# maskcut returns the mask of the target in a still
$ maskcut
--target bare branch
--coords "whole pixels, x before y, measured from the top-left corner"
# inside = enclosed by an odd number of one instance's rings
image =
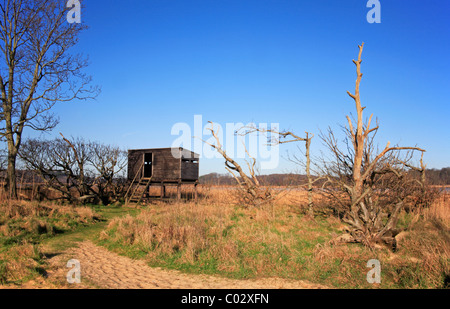
[[[262,190],[261,186],[256,176],[255,169],[256,160],[252,157],[250,155],[244,145],[245,150],[247,154],[251,159],[252,163],[247,162],[248,170],[249,168],[250,177],[243,171],[242,167],[223,150],[220,140],[214,128],[214,122],[208,121],[211,125],[211,128],[207,128],[216,141],[216,145],[203,140],[202,141],[216,150],[225,160],[226,170],[231,174],[238,184],[240,189],[244,194],[245,199],[250,205],[259,206],[263,203],[270,201],[273,197],[271,192]],[[235,172],[239,173],[239,177],[234,173]]]

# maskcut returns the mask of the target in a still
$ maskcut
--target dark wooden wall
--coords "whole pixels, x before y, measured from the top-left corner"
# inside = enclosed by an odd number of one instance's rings
[[[142,152],[138,150],[129,150],[128,153],[128,168],[127,172],[129,180],[133,180],[139,169],[142,163],[143,157],[142,159],[143,152]]]
[[[183,149],[180,150],[181,162],[181,179],[184,180],[193,181],[198,180],[199,176],[199,155],[193,152]]]
[[[199,156],[193,152],[180,148],[161,148],[157,149],[148,149],[128,150],[128,179],[132,181],[141,166],[143,161],[143,157],[145,153],[153,153],[153,164],[152,181],[156,182],[163,181],[175,181],[184,180],[193,181],[198,180],[199,170]]]
[[[199,164],[191,161],[186,161],[182,160],[181,165],[181,179],[184,180],[198,180],[199,176]]]

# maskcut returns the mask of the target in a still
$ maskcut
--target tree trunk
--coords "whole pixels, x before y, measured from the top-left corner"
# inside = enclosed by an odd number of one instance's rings
[[[12,150],[8,150],[8,165],[7,172],[6,187],[8,194],[10,198],[15,199],[17,198],[17,194],[16,175],[16,154],[12,153],[11,154]]]
[[[68,24],[66,18],[67,8],[64,1],[58,0],[32,1],[14,0],[1,1],[0,20],[0,38],[1,43],[0,69],[0,106],[1,110],[0,123],[0,138],[7,141],[8,149],[8,164],[6,184],[7,193],[12,198],[17,198],[16,175],[16,160],[19,149],[24,128],[28,127],[38,131],[48,131],[54,128],[58,123],[58,119],[49,111],[56,103],[78,99],[86,99],[95,97],[99,92],[98,87],[88,88],[91,77],[81,73],[82,69],[88,65],[87,60],[79,55],[72,55],[67,51],[77,44],[79,34],[87,27],[83,24]]]
[[[310,152],[311,138],[309,138],[309,134],[307,132],[306,134],[306,171],[308,183],[308,211],[310,216],[314,217],[313,200],[312,196],[313,192],[312,179],[310,171]]]

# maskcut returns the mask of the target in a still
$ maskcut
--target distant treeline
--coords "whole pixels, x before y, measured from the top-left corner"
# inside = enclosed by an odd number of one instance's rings
[[[258,176],[259,181],[264,185],[280,186],[305,184],[307,180],[306,175],[294,174],[272,174],[268,175],[262,175]],[[429,184],[434,185],[441,185],[450,186],[450,167],[439,169],[427,169],[426,174]],[[228,174],[211,173],[199,177],[199,181],[201,184],[220,185],[235,185],[236,183],[235,179]],[[42,181],[38,175],[29,171],[19,170],[17,172],[18,183],[38,183]],[[0,171],[0,182],[6,175],[6,171]],[[315,184],[321,184],[320,181]]]
[[[286,185],[297,185],[304,184],[307,180],[306,175],[294,174],[272,174],[268,175],[263,175],[257,176],[259,182],[263,185],[281,186]],[[220,185],[236,185],[236,180],[232,176],[225,174],[212,173],[198,177],[201,184]]]
[[[437,169],[427,169],[426,173],[427,179],[431,185],[450,185],[450,167],[445,167],[447,168]]]
[[[271,174],[269,175],[262,175],[258,176],[258,180],[264,185],[278,186],[293,185],[298,185],[306,183],[306,175],[294,174]],[[427,179],[430,185],[450,185],[450,167],[446,168],[438,169],[427,169],[426,174]],[[227,174],[211,173],[199,177],[200,184],[219,185],[235,185],[236,183],[235,179],[231,176]]]

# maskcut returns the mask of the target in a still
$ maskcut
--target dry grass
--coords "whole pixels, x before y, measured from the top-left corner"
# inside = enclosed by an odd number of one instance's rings
[[[225,189],[212,189],[206,200],[197,204],[193,203],[157,204],[142,210],[135,218],[130,216],[113,220],[102,234],[103,243],[109,247],[133,255],[144,256],[152,265],[179,269],[190,272],[198,272],[239,278],[281,276],[302,279],[302,269],[308,267],[307,258],[312,256],[314,247],[318,243],[323,243],[331,238],[340,223],[334,219],[318,222],[302,216],[292,206],[279,204],[267,205],[259,209],[247,209],[229,204],[233,196],[223,194]],[[206,202],[216,194],[220,194],[222,204]]]
[[[404,220],[413,241],[407,237],[401,242],[398,252],[394,253],[385,248],[373,250],[358,244],[333,245],[328,242],[342,231],[343,225],[334,217],[312,219],[304,215],[303,209],[306,205],[306,192],[299,190],[282,191],[274,203],[258,209],[238,206],[235,189],[224,187],[200,187],[201,198],[197,204],[193,202],[168,204],[158,203],[147,206],[135,217],[130,216],[113,220],[102,234],[102,244],[113,250],[145,259],[152,265],[178,269],[183,271],[218,275],[237,278],[256,278],[273,276],[296,279],[305,279],[318,283],[340,287],[378,287],[367,283],[365,276],[368,270],[365,265],[369,259],[377,258],[383,263],[383,287],[391,288],[404,287],[443,287],[449,273],[449,253],[448,230],[444,223],[448,218],[448,199],[442,198],[422,214],[404,214]],[[315,196],[316,201],[320,201],[320,196]]]
[[[44,263],[40,249],[36,244],[24,243],[23,244],[10,247],[6,250],[0,251],[0,285],[14,282],[16,283],[26,281],[36,276],[45,272],[43,267]]]
[[[111,249],[132,256],[146,259],[151,265],[177,269],[187,272],[210,274],[236,278],[280,277],[294,279],[304,279],[329,286],[369,288],[377,287],[366,282],[366,264],[369,259],[378,258],[382,264],[382,288],[434,288],[446,286],[450,273],[449,195],[442,195],[430,208],[403,215],[401,225],[408,229],[399,243],[398,251],[393,253],[384,248],[372,250],[358,244],[332,245],[329,241],[341,232],[344,226],[334,217],[318,217],[314,219],[304,215],[307,200],[305,191],[277,189],[280,193],[274,202],[259,208],[245,208],[240,205],[236,189],[228,187],[213,187],[199,186],[199,201],[167,203],[157,202],[144,207],[136,215],[113,219],[102,233],[100,243]],[[91,208],[64,206],[48,203],[26,202],[0,203],[0,239],[3,243],[0,252],[0,282],[24,280],[38,273],[42,267],[39,250],[31,241],[49,236],[60,230],[69,230],[77,226],[92,223],[96,216]],[[176,188],[167,188],[168,193],[176,197]],[[194,191],[187,190],[182,197],[191,197]],[[323,202],[319,196],[314,196],[315,203]],[[160,194],[160,188],[154,187],[154,195]]]
[[[241,199],[239,190],[234,186],[199,186],[199,196],[202,197],[203,202],[207,202],[224,205],[241,205],[240,203]],[[275,193],[275,197],[271,204],[278,205],[284,205],[282,206],[290,205],[295,207],[300,210],[307,210],[307,191],[303,189],[282,187],[273,187],[271,188]],[[323,200],[322,196],[318,194],[313,194],[313,202],[316,204]]]
[[[7,201],[0,204],[0,284],[11,283],[20,283],[44,273],[42,256],[39,245],[40,241],[44,239],[66,231],[72,230],[78,226],[91,224],[96,222],[98,215],[89,208],[85,207],[77,207],[56,205],[49,202],[45,203],[21,201]]]
[[[206,238],[207,234],[224,229],[229,213],[228,208],[218,207],[203,207],[190,203],[188,204],[160,204],[156,205],[150,209],[144,210],[136,217],[127,216],[123,218],[112,220],[107,229],[114,230],[112,237],[117,237],[115,239],[131,245],[136,244],[142,249],[148,251],[150,255],[154,256],[158,254],[165,255],[170,255],[177,252],[183,252],[180,260],[184,262],[193,262],[197,254],[206,248],[210,247],[212,239]],[[211,226],[207,220],[214,220],[215,224]],[[220,239],[214,239],[215,242],[220,242]]]
[[[19,201],[10,201],[0,205],[0,237],[4,237],[4,241],[17,241],[10,238],[14,237],[18,237],[17,242],[28,236],[32,238],[44,234],[54,234],[71,229],[75,226],[82,224],[88,224],[93,222],[97,219],[98,215],[94,213],[92,209],[87,207],[78,207],[58,205],[50,203]]]
[[[442,193],[439,197],[432,205],[430,208],[422,210],[422,213],[425,219],[429,221],[435,219],[440,221],[445,224],[450,229],[450,193]]]
[[[134,247],[146,253],[146,257],[154,264],[178,268],[189,267],[193,269],[202,269],[207,272],[235,274],[245,272],[252,276],[274,275],[281,271],[284,264],[290,264],[290,267],[299,268],[294,259],[288,253],[298,247],[300,238],[307,243],[310,239],[329,236],[329,231],[308,220],[303,220],[285,206],[268,206],[262,209],[244,209],[230,205],[204,203],[170,204],[158,204],[144,210],[136,217],[129,216],[113,220],[103,235],[103,239],[123,245]],[[300,226],[309,231],[308,235],[301,235]]]

